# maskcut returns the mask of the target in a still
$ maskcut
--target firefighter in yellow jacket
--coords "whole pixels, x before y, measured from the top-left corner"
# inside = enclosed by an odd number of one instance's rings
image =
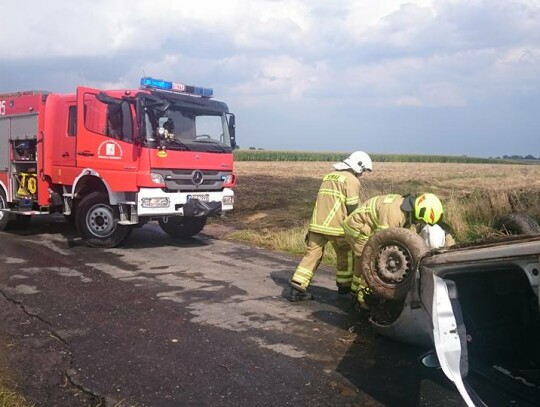
[[[372,172],[372,161],[369,155],[362,151],[356,151],[341,162],[334,164],[334,171],[324,177],[318,193],[306,238],[307,252],[296,269],[290,281],[292,287],[289,299],[294,302],[312,299],[312,295],[306,291],[315,272],[323,256],[326,243],[331,242],[337,254],[336,275],[336,281],[339,294],[345,294],[350,292],[353,272],[353,256],[351,248],[345,239],[342,224],[343,220],[356,208],[359,202],[360,184],[359,177],[366,171]]]
[[[358,302],[361,307],[365,307],[364,294],[369,291],[365,286],[361,272],[361,263],[359,259],[368,240],[374,233],[387,228],[396,227],[411,227],[420,222],[433,225],[439,221],[443,212],[442,203],[436,195],[429,193],[424,194],[403,196],[395,194],[382,195],[373,197],[362,204],[342,222],[346,238],[353,250],[355,257],[355,267],[351,289],[352,293],[357,293]]]

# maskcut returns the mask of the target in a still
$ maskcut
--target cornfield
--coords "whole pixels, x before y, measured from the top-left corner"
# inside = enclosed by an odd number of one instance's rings
[[[290,151],[250,150],[234,150],[234,159],[237,161],[258,161],[273,162],[277,161],[290,162],[298,161],[315,162],[325,162],[340,161],[347,157],[350,153],[334,152],[312,152]],[[369,154],[374,162],[415,162],[438,163],[511,163],[511,161],[507,160],[460,156],[426,155],[386,154]]]

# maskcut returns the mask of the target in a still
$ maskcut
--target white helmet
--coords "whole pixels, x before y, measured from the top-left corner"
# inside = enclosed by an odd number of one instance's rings
[[[445,232],[442,227],[436,224],[432,225],[427,224],[420,230],[420,235],[423,239],[429,249],[436,249],[441,248],[445,245],[446,239]]]
[[[344,163],[357,174],[361,174],[365,171],[372,171],[372,161],[369,155],[362,151],[354,151],[350,156],[343,160],[343,164]]]

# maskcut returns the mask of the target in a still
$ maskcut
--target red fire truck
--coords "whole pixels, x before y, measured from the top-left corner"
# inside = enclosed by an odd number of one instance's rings
[[[27,91],[0,95],[0,229],[27,227],[32,215],[63,213],[67,219],[74,222],[81,236],[92,247],[115,247],[127,238],[133,227],[156,219],[164,231],[173,237],[186,238],[201,232],[208,217],[229,211],[233,208],[236,179],[233,169],[233,150],[235,146],[235,118],[225,103],[214,100],[212,89],[185,85],[178,83],[146,77],[141,79],[140,88],[133,90],[102,90],[78,87],[75,94],[58,94],[40,91]]]

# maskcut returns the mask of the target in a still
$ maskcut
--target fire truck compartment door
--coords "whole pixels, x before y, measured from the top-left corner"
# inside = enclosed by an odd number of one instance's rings
[[[433,340],[437,356],[441,367],[446,376],[454,383],[462,398],[469,407],[474,407],[475,405],[470,396],[463,381],[462,372],[463,363],[467,353],[466,346],[466,342],[460,338],[461,330],[454,311],[451,292],[455,292],[455,287],[451,287],[453,282],[449,281],[450,288],[442,278],[437,276],[432,270],[424,266],[420,266],[420,293],[422,304],[430,317],[433,325]]]
[[[134,135],[132,130],[125,135],[127,127],[133,129],[133,126],[125,126],[123,122],[131,110],[127,102],[111,103],[116,100],[109,97],[101,99],[97,96],[103,91],[80,87],[77,90],[77,144],[76,148],[77,166],[104,170],[136,172],[138,168],[138,149],[134,140]],[[133,117],[128,118],[133,122]]]

